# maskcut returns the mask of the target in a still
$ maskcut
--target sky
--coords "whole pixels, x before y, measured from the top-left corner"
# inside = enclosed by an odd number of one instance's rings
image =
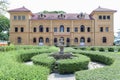
[[[66,12],[69,13],[81,13],[81,12],[90,14],[92,11],[100,6],[100,7],[105,8],[116,10],[118,11],[114,14],[114,31],[117,32],[118,30],[119,28],[120,30],[120,1],[118,0],[8,0],[9,3],[8,10],[22,7],[23,6],[27,8],[33,12],[34,13],[35,13],[46,10],[51,11],[56,11],[54,10],[58,11],[61,10]],[[7,12],[6,16],[9,18],[9,16]]]

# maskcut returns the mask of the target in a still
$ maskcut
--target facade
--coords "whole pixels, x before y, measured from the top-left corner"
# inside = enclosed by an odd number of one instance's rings
[[[91,12],[90,14],[82,13],[77,14],[73,13],[58,13],[60,14],[52,13],[47,14],[39,13],[32,13],[31,11],[24,7],[20,7],[22,8],[19,8],[7,11],[10,13],[10,39],[11,43],[18,45],[39,45],[37,44],[43,45],[41,44],[48,45],[55,45],[60,41],[58,40],[63,39],[65,45],[76,45],[97,46],[104,46],[113,45],[114,39],[114,29],[113,25],[114,19],[114,12],[116,12],[116,10],[113,10],[99,7]]]

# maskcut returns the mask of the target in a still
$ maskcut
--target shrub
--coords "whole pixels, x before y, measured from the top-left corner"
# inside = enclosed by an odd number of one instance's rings
[[[88,64],[90,60],[88,57],[81,55],[74,55],[77,56],[72,58],[74,59],[65,59],[59,60],[56,62],[58,66],[58,72],[62,74],[70,73],[74,73],[76,71],[83,70],[88,68]]]
[[[53,57],[57,60],[60,59],[69,59],[73,57],[73,55],[69,53],[59,54],[60,53],[56,53],[49,55]]]
[[[8,46],[0,47],[0,51],[4,51],[2,52],[7,51],[15,50],[15,46],[12,44],[11,44]]]
[[[30,61],[31,60],[31,56],[32,57],[39,54],[46,53],[48,53],[55,52],[59,49],[57,48],[53,46],[54,47],[51,47],[47,49],[43,47],[40,49],[36,49],[22,50],[18,50],[19,55],[17,57],[19,61],[23,62]]]
[[[47,80],[47,78],[50,72],[48,68],[47,67],[39,66],[29,66],[22,63],[17,62],[17,60],[16,53],[17,55],[19,54],[18,51],[8,51],[10,52],[5,52],[0,54],[0,80]]]
[[[119,47],[118,52],[120,52],[120,48]]]
[[[108,48],[109,53],[110,52],[114,52],[114,48]]]
[[[80,47],[81,50],[86,50],[86,47]]]
[[[106,50],[103,48],[99,48],[99,51],[104,52]]]
[[[109,53],[109,54],[105,52],[92,52],[88,51],[90,52],[80,51],[78,52],[88,56],[94,61],[95,60],[96,61],[97,59],[98,62],[102,62],[111,66],[106,66],[106,67],[93,70],[79,71],[78,70],[75,74],[76,78],[76,80],[114,80],[112,79],[116,80],[119,80],[120,78],[120,76],[116,75],[120,73],[119,69],[120,67],[119,68],[120,64],[120,61],[119,63],[120,58],[119,54]]]
[[[91,47],[90,50],[95,51],[96,51],[96,48],[95,47]]]
[[[103,52],[96,52],[84,51],[80,51],[79,54],[81,54],[86,55],[90,57],[92,61],[99,62],[103,63],[107,65],[111,65],[114,61],[114,60],[111,56],[110,58],[108,54],[103,54]],[[77,51],[77,53],[78,53],[78,52]],[[104,51],[104,53],[105,53],[105,52]],[[100,54],[101,54],[101,55],[100,56]]]
[[[54,64],[56,61],[54,58],[49,56],[50,55],[45,53],[43,54],[37,55],[33,57],[32,56],[32,60],[34,64],[46,66],[52,70],[53,70]]]

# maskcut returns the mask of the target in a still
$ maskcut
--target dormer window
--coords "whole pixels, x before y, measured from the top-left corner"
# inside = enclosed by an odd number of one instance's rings
[[[77,14],[77,18],[84,18],[86,16],[81,12],[78,16]]]
[[[44,18],[47,16],[42,13],[41,12],[38,16],[39,19]]]
[[[64,14],[60,14],[59,13],[58,18],[63,19],[65,18],[65,15]]]

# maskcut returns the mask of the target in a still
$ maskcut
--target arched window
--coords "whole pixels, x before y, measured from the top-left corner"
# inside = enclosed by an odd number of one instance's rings
[[[49,38],[46,38],[46,43],[49,43]]]
[[[83,37],[81,37],[80,40],[80,42],[85,42],[85,38]]]
[[[87,41],[88,43],[91,42],[91,38],[87,38]]]
[[[39,40],[40,43],[43,43],[44,42],[43,37],[40,37]]]
[[[33,38],[33,43],[36,43],[36,38]]]
[[[60,32],[64,32],[64,26],[62,25],[60,25]]]
[[[39,32],[43,32],[43,25],[40,25],[39,28]]]
[[[75,37],[74,42],[78,43],[78,38],[76,38]]]
[[[54,38],[54,43],[57,43],[57,38]]]
[[[80,31],[83,32],[85,32],[85,26],[83,25],[80,26]]]
[[[36,32],[37,30],[35,26],[33,29],[33,32]]]
[[[103,43],[106,43],[107,41],[106,37],[103,37],[102,40]]]
[[[20,37],[18,37],[17,40],[18,43],[21,43],[22,42],[22,38]]]
[[[70,42],[70,38],[67,38],[66,41],[68,44]]]

